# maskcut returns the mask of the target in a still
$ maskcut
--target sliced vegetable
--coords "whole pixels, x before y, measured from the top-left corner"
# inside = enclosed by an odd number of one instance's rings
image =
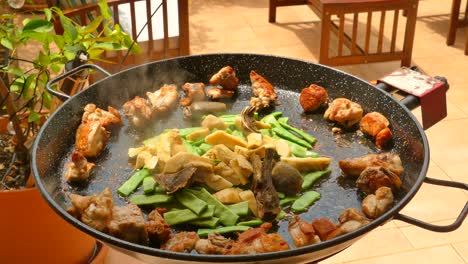
[[[252,227],[246,226],[228,226],[224,227],[221,227],[213,229],[198,229],[197,234],[201,237],[205,237],[209,235],[207,234],[214,233],[223,234],[227,233],[238,232],[242,232],[247,230],[251,228]]]
[[[283,199],[287,196],[286,195],[280,192],[277,192],[278,197],[279,199]]]
[[[204,143],[203,143],[199,146],[199,151],[200,149],[202,151],[202,155],[207,152],[212,148],[212,145]]]
[[[168,225],[175,225],[185,223],[194,220],[198,219],[198,216],[190,210],[188,209],[185,209],[181,210],[177,210],[166,212],[163,216]]]
[[[292,204],[291,208],[293,212],[298,213],[304,211],[320,198],[320,194],[317,192],[313,191],[310,191],[306,192],[300,197]]]
[[[299,129],[288,124],[288,118],[286,117],[281,117],[283,118],[279,118],[278,121],[284,128],[292,131],[296,133],[303,138],[308,142],[313,145],[315,144],[316,140],[315,138],[306,132]]]
[[[156,184],[157,184],[153,177],[147,177],[143,179],[143,189],[145,194],[147,194],[152,193],[155,189]]]
[[[285,197],[285,198],[280,200],[280,206],[282,206],[293,202],[297,200],[299,198],[297,197]]]
[[[220,218],[220,222],[224,225],[229,226],[235,225],[239,217],[238,215],[233,212],[228,208],[213,197],[206,189],[202,188],[198,190],[196,189],[189,189],[190,192],[200,199],[204,200],[208,205],[213,205],[215,206],[215,210],[214,215],[219,218]]]
[[[301,188],[303,189],[301,190],[305,190],[309,188],[318,180],[324,176],[330,173],[331,171],[330,169],[326,169],[326,170],[311,172],[303,176],[304,180]]]
[[[281,210],[276,217],[275,220],[280,220],[284,218],[285,216],[286,218],[287,213],[283,210]]]
[[[262,220],[257,218],[257,219],[252,220],[248,221],[240,222],[236,225],[238,226],[248,226],[253,227],[261,225],[263,222]]]
[[[210,217],[212,218],[202,219],[193,220],[187,223],[193,225],[200,227],[214,228],[218,225],[219,221],[219,218],[215,217]]]
[[[147,195],[142,194],[140,195],[134,195],[130,198],[130,202],[137,205],[147,205],[163,203],[168,202],[172,199],[172,196],[163,194],[159,194]]]
[[[154,188],[154,192],[159,193],[165,193],[167,192],[163,187],[156,183],[155,187]]]
[[[201,214],[199,214],[199,219],[205,219],[210,218],[214,216],[215,206],[213,205],[207,205],[206,209],[201,212]]]
[[[269,129],[259,129],[259,130],[262,135],[271,136],[272,136],[271,130]]]
[[[150,170],[146,169],[141,169],[135,173],[117,190],[119,194],[125,197],[128,197],[131,193],[135,191],[142,182],[144,178],[148,177],[150,174]]]
[[[249,201],[244,201],[239,203],[228,205],[227,206],[231,211],[240,216],[244,216],[248,215],[249,209]]]
[[[190,128],[186,128],[178,129],[179,133],[180,136],[184,138],[186,138],[186,136],[198,130],[204,129],[201,127],[188,127]]]
[[[186,190],[182,189],[175,194],[175,197],[179,202],[198,215],[207,207],[207,203],[203,200],[199,199],[193,194]]]
[[[273,128],[272,129],[273,133],[274,132],[280,137],[293,142],[309,149],[312,148],[312,145],[311,145],[306,141],[302,139],[299,138],[285,129],[278,123],[279,124],[271,124]]]

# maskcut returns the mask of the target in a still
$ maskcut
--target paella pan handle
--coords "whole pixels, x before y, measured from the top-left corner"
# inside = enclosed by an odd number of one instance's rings
[[[82,71],[82,70],[91,68],[99,71],[103,74],[107,76],[110,76],[111,74],[99,66],[98,65],[90,64],[85,64],[80,66],[79,66],[63,74],[58,76],[51,80],[46,84],[46,88],[48,92],[52,94],[61,100],[64,101],[69,100],[70,96],[66,94],[53,89],[52,88],[53,85],[62,80],[73,75],[78,72]]]
[[[431,231],[440,232],[448,232],[453,231],[460,227],[464,221],[468,213],[468,202],[466,202],[464,207],[457,218],[452,224],[446,225],[434,225],[402,214],[398,213],[393,218]],[[465,190],[468,190],[468,184],[464,183],[448,181],[431,178],[426,177],[424,181],[427,183],[441,186],[457,188]]]

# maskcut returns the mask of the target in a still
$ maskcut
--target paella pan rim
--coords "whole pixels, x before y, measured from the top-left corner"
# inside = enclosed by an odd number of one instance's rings
[[[42,182],[38,169],[36,156],[38,151],[40,139],[45,129],[54,117],[67,104],[73,101],[74,96],[60,106],[48,119],[42,127],[33,145],[32,154],[33,175],[41,194],[46,200],[52,208],[68,222],[82,231],[106,243],[129,250],[157,257],[181,260],[207,262],[230,262],[259,261],[286,258],[301,255],[318,251],[336,246],[345,242],[359,237],[392,219],[414,196],[421,186],[423,182],[429,166],[429,147],[427,139],[423,129],[417,120],[407,108],[403,106],[390,95],[388,93],[378,90],[382,95],[398,103],[402,109],[409,117],[416,126],[421,136],[424,153],[424,160],[419,175],[413,185],[399,202],[388,211],[362,228],[347,234],[329,240],[299,248],[293,248],[288,250],[270,253],[226,256],[227,255],[207,255],[171,252],[128,242],[109,235],[91,228],[72,216],[53,199]],[[372,85],[366,81],[355,76],[334,68],[324,65],[307,61],[279,56],[248,53],[213,53],[209,54],[192,55],[163,60],[156,62],[152,62],[130,68],[102,79],[90,86],[94,86],[111,78],[115,78],[124,73],[140,67],[145,67],[150,64],[187,58],[218,56],[246,56],[275,58],[286,61],[297,61],[309,65],[314,65],[325,68],[337,72],[361,82]]]

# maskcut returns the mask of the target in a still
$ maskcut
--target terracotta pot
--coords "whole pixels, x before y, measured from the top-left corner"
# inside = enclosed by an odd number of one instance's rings
[[[95,239],[77,229],[57,215],[47,204],[36,188],[28,188],[28,189],[5,191],[0,192],[0,207],[2,212],[0,219],[0,263],[102,263],[108,250],[97,244]]]

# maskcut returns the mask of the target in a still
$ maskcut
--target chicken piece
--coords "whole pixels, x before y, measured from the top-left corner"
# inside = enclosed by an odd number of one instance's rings
[[[391,189],[387,187],[381,187],[375,191],[375,195],[371,194],[364,198],[362,204],[362,209],[365,215],[370,218],[374,219],[382,215],[392,207],[394,201],[394,197]]]
[[[324,114],[324,118],[338,123],[344,127],[348,128],[359,122],[361,119],[363,114],[363,110],[360,105],[345,98],[338,98],[333,100]]]
[[[64,173],[64,177],[67,182],[70,182],[83,181],[87,180],[89,176],[92,169],[95,165],[94,163],[88,162],[84,156],[77,152],[73,152],[71,157],[72,161],[68,163],[67,162],[66,168]]]
[[[123,106],[123,110],[124,108],[125,115],[132,125],[136,127],[143,127],[147,125],[147,121],[151,120],[153,116],[153,112],[150,105],[147,100],[141,97],[137,96],[135,98],[127,102]]]
[[[392,134],[388,127],[390,123],[387,118],[378,112],[372,112],[367,114],[361,119],[360,123],[360,127],[361,131],[369,135],[374,138],[375,138],[377,147],[381,149],[390,138],[391,140]]]
[[[203,128],[211,129],[215,129],[224,130],[228,128],[227,124],[222,120],[222,119],[210,114],[204,118],[201,124]]]
[[[267,108],[273,105],[278,98],[275,92],[273,85],[267,80],[262,76],[258,74],[252,70],[250,73],[250,77],[252,85],[252,89],[254,97],[251,98],[250,103],[251,106],[254,106],[257,111],[264,108]]]
[[[209,82],[213,85],[220,85],[225,89],[231,90],[235,90],[239,84],[239,80],[236,76],[235,70],[230,66],[225,66],[212,76]]]
[[[383,167],[377,166],[373,166],[371,167],[367,167],[360,175],[356,181],[357,187],[362,191],[368,194],[372,194],[376,192],[380,187],[388,187],[396,191],[401,187],[402,183],[399,176],[387,169]]]
[[[274,157],[275,151],[272,149],[267,149],[263,165],[258,155],[252,155],[251,160],[253,168],[252,191],[254,192],[257,203],[257,207],[259,218],[264,219],[270,219],[275,218],[281,209],[279,205],[279,200],[277,192],[273,184],[272,178],[271,174],[274,161]]]
[[[186,83],[182,86],[182,90],[186,93],[186,97],[179,100],[179,104],[182,106],[187,106],[191,104],[193,102],[200,101],[204,101],[206,96],[205,91],[205,85],[202,83]]]
[[[151,242],[160,244],[164,241],[166,241],[169,236],[171,232],[171,228],[170,227],[166,222],[161,214],[157,208],[152,211],[148,214],[146,225],[146,229],[148,234],[148,237]]]
[[[328,95],[327,91],[322,87],[318,85],[312,83],[309,87],[305,88],[301,91],[300,98],[300,103],[305,112],[311,112],[317,110],[321,106],[327,101]]]
[[[200,254],[212,254],[225,255],[232,246],[233,240],[224,237],[218,234],[213,233],[209,233],[207,239],[200,239],[196,242],[195,246],[195,250]]]
[[[82,121],[83,123],[88,122],[99,121],[103,127],[107,127],[113,125],[117,125],[121,126],[122,122],[121,117],[119,111],[114,108],[110,106],[108,106],[108,111],[99,108],[94,104],[87,104],[84,109],[84,112],[82,117]]]
[[[178,97],[177,87],[173,84],[169,85],[166,84],[156,91],[152,93],[151,92],[147,92],[146,94],[151,104],[151,107],[153,111],[158,112],[166,112],[173,108],[176,105]]]
[[[255,254],[260,253],[275,252],[289,249],[289,245],[281,236],[276,233],[267,234],[266,232],[271,228],[272,224],[270,223],[264,223],[259,227],[250,229],[239,234],[238,239],[232,244],[232,248],[228,250],[227,255],[246,254]]]
[[[223,99],[229,99],[233,97],[235,93],[235,91],[231,90],[222,89],[214,87],[213,87],[208,90],[207,95],[210,99],[214,100]]]
[[[77,152],[86,157],[94,157],[98,156],[100,152],[104,149],[106,143],[110,136],[110,132],[106,131],[104,127],[97,121],[91,122],[81,123],[77,130],[75,147]]]
[[[349,208],[347,209],[346,209],[340,214],[339,219],[340,223],[337,229],[332,232],[328,235],[327,240],[331,239],[340,235],[341,235],[352,232],[363,226],[368,224],[371,221],[365,217],[358,209],[354,208]]]
[[[318,218],[320,219],[316,219],[312,222],[312,226],[313,226],[315,231],[321,240],[326,240],[331,233],[337,229],[337,227],[330,219],[326,218]]]
[[[113,217],[113,213],[114,203],[113,203],[111,190],[109,188],[105,188],[100,194],[89,196],[83,196],[75,194],[70,194],[68,195],[71,201],[72,207],[67,210],[85,224],[99,231],[104,232],[108,232],[108,226]]]
[[[196,232],[180,232],[175,234],[170,236],[170,237],[161,247],[161,249],[176,252],[185,252],[187,253],[193,250],[199,238]]]
[[[359,176],[367,167],[376,166],[380,166],[386,168],[392,172],[399,176],[403,173],[404,169],[400,158],[397,154],[389,153],[383,153],[379,154],[371,154],[356,158],[345,159],[339,161],[339,166],[345,175],[355,177]]]
[[[290,233],[291,238],[296,247],[301,247],[312,244],[317,243],[321,241],[319,237],[316,233],[312,224],[304,221],[301,221],[299,216],[295,215],[291,221],[290,221],[288,229]]]
[[[113,236],[130,242],[144,245],[148,245],[148,234],[146,228],[145,220],[143,214],[141,210],[137,205],[133,204],[129,204],[125,206],[115,206],[113,209],[112,218],[108,226],[109,230],[109,234]]]
[[[194,174],[197,169],[193,167],[187,167],[176,173],[161,173],[154,176],[154,178],[158,183],[162,187],[169,193],[173,193],[180,189],[184,188],[186,186],[190,183],[192,178]]]
[[[293,196],[297,194],[297,193],[301,191],[302,184],[304,180],[300,172],[294,167],[285,162],[281,161],[276,163],[272,170],[272,179],[276,190],[285,194],[289,196]]]

